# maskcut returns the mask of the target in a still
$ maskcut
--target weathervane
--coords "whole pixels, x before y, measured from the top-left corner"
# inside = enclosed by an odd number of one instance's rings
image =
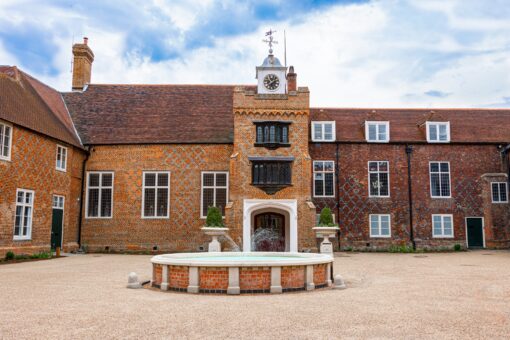
[[[269,38],[262,41],[266,43],[269,45],[269,54],[273,54],[273,50],[272,48],[273,44],[277,44],[278,42],[274,40],[273,34],[277,32],[270,29],[269,31],[265,33],[265,36]]]

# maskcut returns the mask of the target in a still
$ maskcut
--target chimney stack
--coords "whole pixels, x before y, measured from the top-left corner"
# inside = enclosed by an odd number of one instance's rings
[[[294,71],[294,67],[292,66],[290,66],[287,75],[288,93],[297,91],[297,75]]]
[[[86,85],[90,83],[91,79],[91,71],[92,63],[94,59],[94,55],[92,51],[88,45],[88,38],[84,36],[82,44],[78,43],[73,45],[72,49],[73,55],[73,65],[72,88],[73,91],[82,91]]]

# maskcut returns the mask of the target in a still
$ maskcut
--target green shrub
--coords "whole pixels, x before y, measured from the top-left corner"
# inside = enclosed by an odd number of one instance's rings
[[[338,226],[334,223],[333,219],[333,216],[331,210],[331,209],[326,207],[322,209],[320,214],[318,226]]]
[[[15,255],[14,259],[17,260],[22,260],[29,259],[29,256],[25,254],[21,254],[19,255]]]
[[[5,256],[5,260],[13,260],[15,258],[15,254],[11,251],[8,251]]]
[[[454,246],[454,250],[457,251],[461,251],[462,249],[461,245],[459,244],[455,244]]]
[[[52,257],[52,254],[49,252],[39,252],[41,253],[37,253],[30,255],[30,259],[48,259]]]
[[[219,228],[224,227],[222,216],[220,210],[216,207],[212,206],[208,207],[206,222],[206,226],[209,227],[214,227]]]

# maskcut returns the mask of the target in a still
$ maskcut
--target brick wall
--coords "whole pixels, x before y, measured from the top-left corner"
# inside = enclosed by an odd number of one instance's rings
[[[465,217],[485,217],[486,239],[490,239],[493,222],[499,232],[493,237],[509,239],[506,231],[509,223],[508,206],[495,207],[490,201],[490,188],[488,182],[482,179],[483,174],[502,172],[500,155],[495,145],[443,145],[422,144],[414,146],[412,157],[412,171],[413,207],[415,238],[418,247],[425,248],[451,247],[455,244],[466,245]],[[336,185],[337,198],[328,199],[314,198],[318,214],[322,207],[329,206],[339,218],[340,228],[340,248],[370,249],[385,248],[391,245],[409,245],[409,211],[407,165],[405,145],[391,144],[360,144],[339,144],[339,181]],[[380,198],[368,197],[368,161],[389,161],[390,171],[390,198]],[[450,161],[452,198],[431,198],[430,194],[429,161]],[[391,239],[370,238],[369,229],[369,214],[391,214]],[[452,239],[432,237],[432,214],[454,214],[454,235]],[[336,145],[312,143],[309,149],[313,160],[336,160]],[[491,211],[493,217],[487,219]]]
[[[229,275],[228,272],[228,268],[224,267],[220,268],[210,267],[199,267],[199,281],[200,289],[213,290],[227,290],[228,286],[228,279]]]
[[[232,152],[232,145],[172,145],[135,145],[95,146],[87,163],[87,171],[114,171],[113,217],[104,219],[89,219],[85,217],[85,207],[82,232],[82,243],[91,251],[105,251],[106,247],[111,251],[151,251],[155,245],[159,251],[170,252],[197,251],[200,246],[207,248],[210,237],[204,235],[200,228],[204,226],[205,220],[200,218],[201,182],[201,171],[228,171],[229,158]],[[143,171],[170,171],[170,218],[142,219],[142,181]]]
[[[4,256],[7,251],[12,251],[19,254],[24,253],[29,254],[37,252],[50,250],[52,215],[52,198],[54,194],[65,196],[64,222],[63,233],[63,251],[70,251],[77,248],[77,227],[81,181],[81,169],[83,160],[85,156],[83,151],[50,138],[14,125],[12,137],[11,161],[0,161],[0,257]],[[22,189],[34,190],[33,216],[31,240],[13,241],[15,212],[16,208],[16,192],[17,188]],[[55,170],[57,144],[67,147],[67,171],[63,172]]]
[[[300,288],[304,287],[305,281],[305,266],[287,266],[282,268],[281,273],[281,285],[283,289],[296,288]]]
[[[271,281],[271,267],[241,267],[239,275],[239,282],[241,291],[246,290],[251,290],[270,289]]]

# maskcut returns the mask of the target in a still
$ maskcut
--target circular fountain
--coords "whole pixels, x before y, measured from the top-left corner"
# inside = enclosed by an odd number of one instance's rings
[[[330,286],[331,282],[333,257],[328,254],[282,252],[211,252],[207,253],[185,253],[157,255],[152,258],[153,270],[152,286],[165,290],[170,290],[194,293],[221,293],[232,294],[255,293],[279,293],[303,290],[307,291]]]

